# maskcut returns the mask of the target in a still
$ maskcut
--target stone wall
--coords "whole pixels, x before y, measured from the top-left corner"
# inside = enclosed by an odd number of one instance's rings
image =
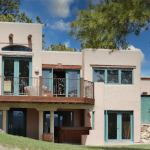
[[[140,142],[143,143],[150,143],[150,124],[148,125],[141,125],[141,133]]]

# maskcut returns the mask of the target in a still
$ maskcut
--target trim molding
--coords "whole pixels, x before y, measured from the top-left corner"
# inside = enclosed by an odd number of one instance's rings
[[[102,65],[94,64],[90,64],[90,67],[97,68],[102,68],[109,69],[107,68],[114,69],[136,69],[136,66],[120,65]]]
[[[42,68],[54,68],[67,69],[82,69],[82,66],[76,65],[63,65],[60,63],[56,64],[42,64]]]
[[[150,80],[150,77],[141,77],[141,80]]]

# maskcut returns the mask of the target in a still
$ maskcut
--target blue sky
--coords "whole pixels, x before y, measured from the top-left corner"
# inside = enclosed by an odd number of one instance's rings
[[[76,20],[77,15],[76,14],[78,10],[82,9],[86,9],[88,0],[20,0],[21,2],[20,8],[20,12],[26,12],[27,16],[34,19],[35,23],[37,14],[45,24],[46,22],[47,26],[43,29],[43,33],[46,33],[45,39],[46,43],[46,47],[50,46],[52,44],[57,44],[60,42],[63,44],[72,48],[80,49],[80,43],[79,41],[75,41],[74,38],[69,36],[68,32],[70,28],[70,22]],[[142,30],[141,34],[138,36],[134,36],[136,35],[132,34],[127,37],[127,41],[129,41],[129,45],[131,50],[138,49],[141,51],[141,75],[144,76],[150,76],[150,42],[150,30],[146,31]],[[94,4],[98,3],[99,0],[92,0],[93,5]]]

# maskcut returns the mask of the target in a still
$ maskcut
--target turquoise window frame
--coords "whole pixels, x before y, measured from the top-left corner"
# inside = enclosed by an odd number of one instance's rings
[[[68,79],[68,73],[69,71],[76,72],[77,72],[78,76],[77,74],[78,78],[78,83],[79,87],[77,93],[77,97],[80,97],[80,79],[79,81],[80,77],[80,70],[70,69],[66,69],[66,76],[65,74],[66,80],[66,97],[68,97],[68,81],[69,77]]]
[[[104,70],[105,71],[104,76],[105,74],[105,78],[104,83],[110,85],[133,85],[133,69],[109,69],[97,68],[93,68],[92,75],[92,81],[94,81],[94,70]],[[118,70],[118,83],[107,83],[107,71],[110,70]],[[130,84],[122,84],[121,81],[121,71],[132,71],[132,83]]]
[[[133,137],[134,133],[134,111],[111,111],[105,110],[104,113],[104,141],[107,142],[114,142],[118,141],[122,142],[125,141],[129,141],[133,142],[134,140],[134,135]],[[113,140],[108,139],[108,113],[117,113],[117,126],[119,126],[119,131],[117,131],[117,139],[111,139]],[[130,125],[131,131],[130,129],[131,134],[131,138],[129,139],[122,139],[122,124],[121,126],[122,120],[121,121],[122,117],[122,114],[125,113],[130,113]]]
[[[29,86],[33,85],[32,84],[32,57],[19,57],[13,56],[15,57],[9,56],[11,57],[7,56],[3,56],[2,59],[2,68],[1,73],[3,78],[4,76],[4,60],[7,59],[13,59],[14,61],[14,77],[17,77],[15,78],[19,77],[19,60],[29,60]],[[15,88],[16,85],[14,85],[14,93],[17,93],[17,89],[18,87]],[[2,95],[4,95],[3,91],[3,87],[2,90]],[[19,96],[21,95],[15,94],[13,95],[18,96]],[[2,82],[3,84],[3,80],[2,78]]]
[[[51,91],[51,95],[53,98],[53,68],[42,68],[42,71],[47,70],[45,71],[49,71],[49,79],[50,77],[49,84],[49,88]],[[42,74],[42,76],[43,76],[43,75]]]

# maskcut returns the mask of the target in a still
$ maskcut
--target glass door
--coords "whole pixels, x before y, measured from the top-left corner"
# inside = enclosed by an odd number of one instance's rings
[[[80,71],[78,70],[66,70],[66,97],[80,97]]]
[[[8,134],[16,135],[20,136],[24,136],[25,138],[26,134],[26,109],[10,109],[8,112]]]
[[[4,57],[3,60],[3,69],[2,74],[4,78],[3,79],[3,94],[6,95],[24,95],[24,87],[30,85],[32,81],[28,79],[32,77],[32,63],[31,59],[26,58]]]
[[[132,141],[133,139],[133,112],[116,111],[106,111],[105,117],[106,121],[106,128],[105,132],[106,136],[106,141],[127,141],[125,140]]]

